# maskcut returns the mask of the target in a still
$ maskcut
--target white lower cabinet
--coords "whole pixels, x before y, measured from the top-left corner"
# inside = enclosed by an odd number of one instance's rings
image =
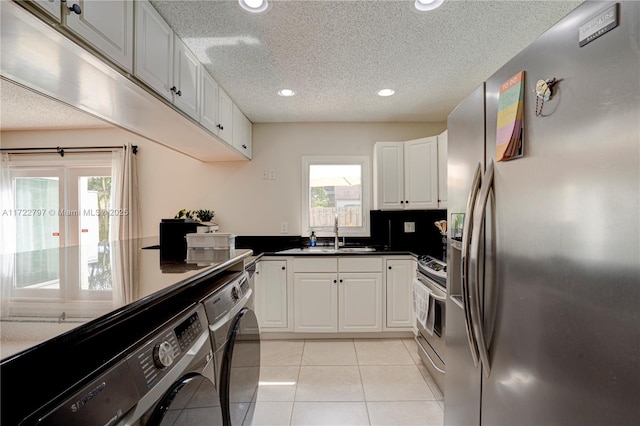
[[[261,331],[269,332],[326,333],[403,332],[412,330],[415,324],[412,299],[412,281],[415,276],[416,262],[411,256],[304,256],[283,258],[274,256],[261,259],[258,263],[256,275],[256,311]]]
[[[288,271],[287,260],[262,260],[257,264],[255,289],[256,293],[255,300],[255,305],[256,313],[261,330],[266,331],[284,331],[291,329],[290,324],[290,312],[289,305],[290,291],[288,285]]]
[[[294,332],[382,332],[382,259],[378,257],[359,258],[355,257],[323,257],[313,258],[294,258]]]
[[[333,272],[330,273],[294,273],[294,331],[299,332],[337,332],[338,328],[338,296],[337,273]]]
[[[382,331],[382,273],[342,273],[339,275],[338,310],[339,314],[338,325],[338,332],[345,332]]]
[[[387,258],[385,263],[386,267],[386,328],[410,328],[414,326],[415,322],[415,315],[413,309],[412,288],[412,284],[416,268],[414,259],[391,259]]]

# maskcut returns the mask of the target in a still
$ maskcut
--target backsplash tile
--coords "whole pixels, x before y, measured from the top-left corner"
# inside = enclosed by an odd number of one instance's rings
[[[385,211],[370,211],[371,238],[353,237],[347,237],[346,244],[365,245],[371,245],[390,250],[409,251],[418,254],[427,254],[443,260],[443,251],[442,236],[433,223],[440,220],[446,220],[446,210]],[[308,237],[286,235],[288,236],[236,236],[236,248],[251,248],[255,253],[272,252],[291,248],[302,247],[308,245]],[[404,232],[404,222],[413,222],[415,226],[415,232]],[[332,244],[334,239],[328,238],[319,238],[318,244]]]
[[[443,259],[443,249],[442,236],[433,223],[440,220],[446,220],[446,210],[382,211],[376,210],[371,212],[371,237],[373,244],[383,246],[393,250],[408,250],[418,254],[426,254]],[[415,226],[415,232],[404,232],[405,222],[413,222]]]

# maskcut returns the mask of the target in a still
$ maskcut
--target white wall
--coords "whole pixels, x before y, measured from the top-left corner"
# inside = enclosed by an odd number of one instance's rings
[[[181,208],[215,210],[221,232],[231,232],[241,235],[280,235],[280,222],[288,222],[289,234],[300,235],[300,199],[301,155],[365,155],[371,158],[375,141],[399,141],[440,134],[445,128],[447,123],[270,123],[253,125],[253,158],[252,162],[204,163],[118,128],[85,130],[27,131],[4,131],[0,135],[3,148],[20,147],[118,145],[130,142],[139,146],[138,163],[142,226],[142,236],[158,235],[158,224],[162,218],[172,218]],[[262,180],[263,171],[275,170],[276,180]]]

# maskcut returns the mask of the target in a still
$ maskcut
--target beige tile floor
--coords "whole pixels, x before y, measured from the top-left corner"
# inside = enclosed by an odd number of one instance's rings
[[[257,401],[250,409],[254,410],[253,425],[328,425],[443,425],[443,395],[420,361],[415,342],[411,339],[346,339],[338,340],[262,340],[260,385],[258,390]]]

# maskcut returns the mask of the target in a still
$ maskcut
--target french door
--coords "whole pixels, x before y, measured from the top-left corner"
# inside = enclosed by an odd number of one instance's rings
[[[14,204],[11,209],[5,209],[1,214],[13,216],[12,225],[15,235],[15,261],[11,297],[33,302],[43,299],[49,300],[58,299],[62,302],[76,299],[112,300],[108,236],[109,238],[111,167],[16,167],[11,170],[11,176]],[[22,305],[29,312],[28,303]],[[37,311],[37,305],[32,308]]]

